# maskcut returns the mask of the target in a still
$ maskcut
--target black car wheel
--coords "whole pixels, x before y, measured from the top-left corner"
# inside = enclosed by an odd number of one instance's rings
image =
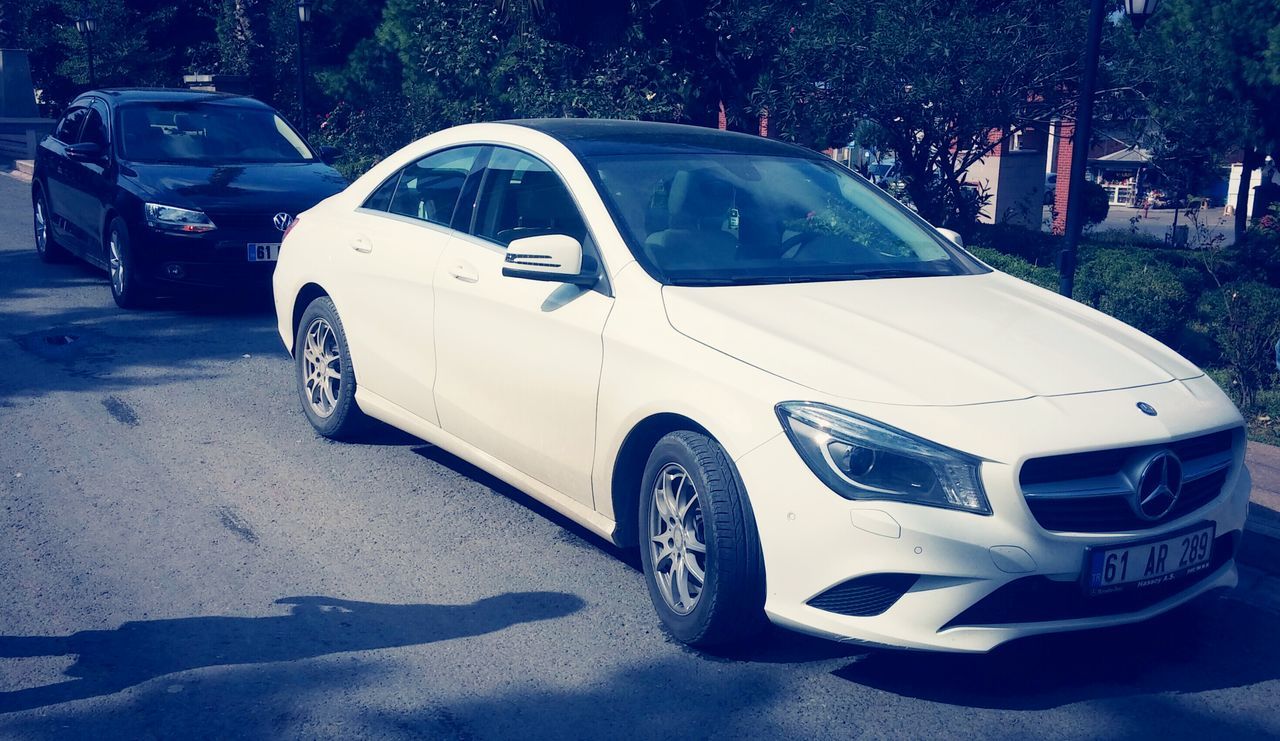
[[[355,401],[356,385],[343,326],[332,300],[325,295],[312,301],[305,311],[298,327],[294,346],[297,386],[303,410],[315,430],[324,437],[334,439],[354,439],[366,429],[367,420]]]
[[[35,248],[40,259],[44,262],[49,263],[57,262],[66,256],[65,250],[54,240],[52,233],[51,217],[47,202],[42,189],[37,189],[33,201],[33,217]]]
[[[718,443],[705,435],[689,431],[669,433],[655,445],[646,467],[640,497],[641,555],[650,597],[663,623],[675,638],[689,645],[704,647],[739,642],[757,633],[767,624],[764,615],[764,574],[758,537],[750,505],[728,458]]]
[[[119,308],[134,309],[145,307],[152,298],[142,277],[139,273],[125,221],[117,217],[110,222],[107,237],[108,265],[111,282],[112,295]]]

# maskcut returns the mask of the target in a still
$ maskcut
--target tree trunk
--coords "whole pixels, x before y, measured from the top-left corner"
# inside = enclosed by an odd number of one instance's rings
[[[1248,226],[1247,216],[1249,200],[1249,184],[1256,165],[1257,152],[1251,148],[1244,150],[1242,161],[1242,168],[1240,184],[1236,199],[1234,219],[1234,238],[1237,243],[1242,239]]]

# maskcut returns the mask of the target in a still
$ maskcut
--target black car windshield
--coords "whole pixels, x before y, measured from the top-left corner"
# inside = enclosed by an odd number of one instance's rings
[[[634,254],[659,280],[675,285],[711,285],[819,281],[972,274],[986,272],[986,268],[946,241],[901,205],[840,166],[815,157],[716,153],[682,153],[596,155],[584,158]]]
[[[153,103],[125,105],[120,108],[121,156],[130,161],[193,164],[309,162],[315,161],[315,156],[298,134],[280,116],[270,109],[205,101],[194,103]]]

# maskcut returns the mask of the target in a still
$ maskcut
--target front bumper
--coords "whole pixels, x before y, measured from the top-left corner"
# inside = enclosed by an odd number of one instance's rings
[[[247,252],[248,243],[280,243],[282,235],[277,231],[244,232],[218,230],[207,234],[188,236],[165,233],[143,226],[140,239],[134,239],[142,248],[139,252],[140,269],[145,279],[154,285],[172,288],[240,289],[254,291],[268,291],[276,262],[249,262]]]
[[[1234,587],[1238,579],[1233,555],[1242,534],[1251,483],[1240,449],[1220,495],[1203,507],[1153,529],[1130,532],[1074,534],[1045,531],[1033,518],[1019,489],[1016,466],[987,463],[982,468],[983,483],[994,513],[990,516],[893,502],[844,500],[821,483],[800,458],[785,435],[781,434],[735,461],[751,498],[761,542],[767,578],[766,613],[775,624],[832,639],[907,648],[981,653],[1009,640],[1038,634],[1103,627],[1148,619],[1213,589]],[[1086,548],[1151,538],[1209,520],[1216,524],[1215,558],[1210,568],[1168,585],[1098,598],[1085,597],[1080,584]],[[853,580],[855,589],[829,592]]]

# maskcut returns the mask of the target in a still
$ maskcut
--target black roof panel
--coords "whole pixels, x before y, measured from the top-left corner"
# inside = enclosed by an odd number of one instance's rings
[[[818,158],[820,154],[802,147],[761,137],[696,126],[642,121],[574,118],[509,120],[502,123],[526,127],[546,134],[558,140],[579,157],[604,154],[706,152],[750,154]]]
[[[114,103],[144,102],[159,103],[209,102],[213,101],[244,105],[250,107],[267,107],[266,104],[246,96],[226,93],[200,91],[176,88],[108,88],[88,91],[81,96],[95,96],[104,98]]]

